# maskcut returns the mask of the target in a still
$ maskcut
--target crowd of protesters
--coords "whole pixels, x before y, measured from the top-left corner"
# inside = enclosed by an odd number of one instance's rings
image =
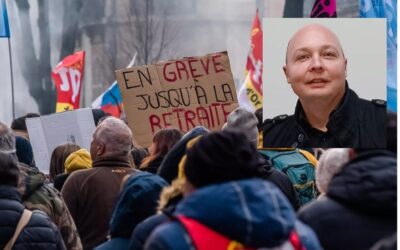
[[[397,175],[396,143],[397,131],[396,114],[388,114],[387,149],[305,149],[306,158],[315,169],[314,182],[318,195],[304,205],[299,201],[297,184],[293,182],[293,176],[275,167],[271,159],[260,153],[262,138],[260,111],[254,114],[239,107],[231,113],[221,131],[212,132],[203,127],[198,126],[186,133],[173,128],[162,129],[154,134],[151,146],[147,149],[138,146],[127,124],[121,119],[106,115],[100,110],[93,110],[95,128],[89,151],[77,145],[66,142],[56,147],[51,156],[48,175],[41,172],[36,166],[26,126],[25,119],[40,115],[31,113],[14,120],[10,126],[0,122],[0,249],[186,249],[297,249],[396,249]]]

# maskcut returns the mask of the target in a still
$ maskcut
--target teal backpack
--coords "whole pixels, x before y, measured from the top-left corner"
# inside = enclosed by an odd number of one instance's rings
[[[287,175],[292,183],[298,199],[301,205],[303,205],[315,199],[318,195],[318,191],[316,187],[315,178],[315,167],[298,149],[282,150],[275,150],[263,149],[258,151],[266,157],[274,168],[282,172]]]

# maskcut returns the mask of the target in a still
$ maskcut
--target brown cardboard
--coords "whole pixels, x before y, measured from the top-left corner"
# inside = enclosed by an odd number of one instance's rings
[[[236,91],[227,52],[220,52],[198,57],[191,57],[180,59],[160,62],[153,65],[145,65],[116,71],[116,76],[121,92],[128,123],[136,140],[141,146],[146,147],[151,146],[153,134],[163,127],[174,127],[179,129],[184,133],[191,130],[197,125],[201,125],[213,131],[220,129],[226,121],[226,116],[238,106]]]

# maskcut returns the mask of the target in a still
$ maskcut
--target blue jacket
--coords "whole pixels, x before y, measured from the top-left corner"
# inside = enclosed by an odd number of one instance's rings
[[[110,221],[110,230],[111,240],[102,244],[95,249],[102,249],[100,250],[111,249],[127,249],[129,244],[129,239],[136,225],[138,224],[148,217],[156,213],[160,193],[163,187],[167,186],[167,182],[158,176],[147,172],[143,172],[141,173],[130,176],[124,185],[124,187],[118,198],[117,202]]]
[[[48,250],[55,249],[65,249],[63,241],[57,227],[53,224],[49,218],[44,212],[38,211],[34,211],[28,223],[21,232],[16,241],[13,248],[14,250],[23,249],[44,249]],[[3,249],[13,235],[24,209],[17,189],[11,186],[0,185],[0,249]]]
[[[302,244],[308,249],[320,249],[319,243],[313,231],[296,219],[296,214],[286,198],[278,188],[270,182],[257,179],[236,181],[220,184],[210,186],[200,189],[193,193],[179,204],[174,213],[174,216],[182,215],[193,219],[212,229],[230,239],[239,242],[248,247],[258,248],[265,247],[275,247],[280,246],[287,241],[292,230],[295,229],[300,237]],[[146,243],[145,248],[149,250],[160,249],[191,249],[192,245],[186,240],[190,238],[183,227],[179,222],[175,221],[160,226],[154,230]]]
[[[302,208],[299,213],[299,219],[308,224],[315,232],[318,236],[322,246],[327,250],[332,249],[347,249],[351,250],[364,249],[368,249],[372,247],[374,243],[385,237],[387,237],[396,233],[397,189],[397,161],[395,157],[392,153],[383,151],[372,151],[362,153],[348,163],[341,171],[332,178],[328,188],[327,196],[314,201]]]

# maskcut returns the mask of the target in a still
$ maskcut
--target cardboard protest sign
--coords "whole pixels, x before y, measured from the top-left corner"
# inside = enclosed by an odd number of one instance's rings
[[[74,143],[90,151],[90,145],[95,126],[91,108],[86,108],[84,109],[79,109],[72,111],[53,114],[50,115],[26,119],[26,123],[30,140],[33,150],[36,165],[42,172],[47,173],[49,172],[50,158],[53,151],[58,145],[63,144],[67,142]]]
[[[78,109],[80,105],[80,96],[84,70],[85,51],[79,51],[74,54],[66,57],[54,68],[51,74],[57,89],[57,99],[56,112],[62,112],[68,110]]]
[[[153,134],[162,128],[169,127],[175,127],[186,133],[199,124],[211,130],[219,130],[226,121],[226,116],[238,106],[236,91],[227,52],[221,52],[198,57],[189,57],[177,60],[164,61],[151,65],[140,66],[116,71],[116,75],[123,99],[124,107],[129,125],[137,142],[144,147],[151,145]]]

